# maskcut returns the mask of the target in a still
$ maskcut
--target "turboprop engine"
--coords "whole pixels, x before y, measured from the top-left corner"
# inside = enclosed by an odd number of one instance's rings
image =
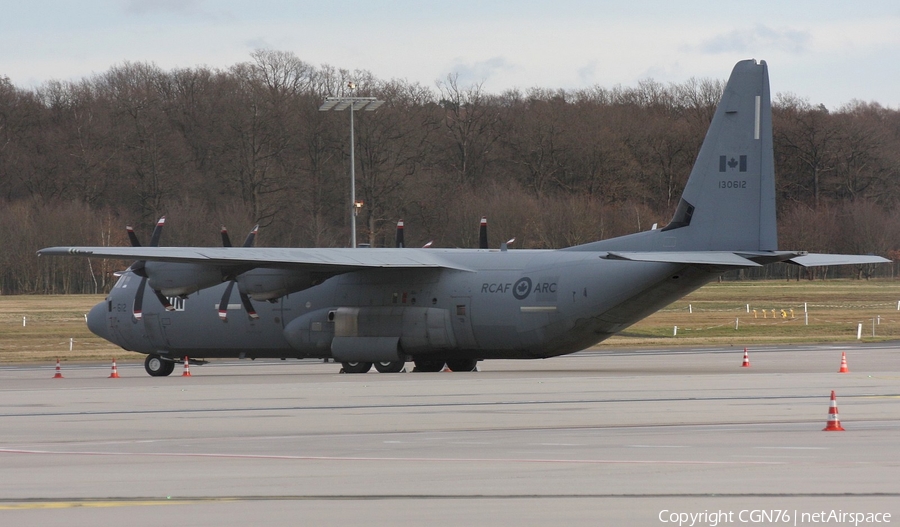
[[[157,262],[147,261],[143,266],[141,273],[147,277],[150,287],[167,297],[185,296],[200,290],[220,284],[223,280],[222,272],[217,268],[200,264]]]
[[[283,269],[271,268],[257,268],[238,275],[235,279],[238,284],[239,291],[254,300],[272,300],[288,294],[306,289],[316,284],[317,280],[308,273],[300,273]]]

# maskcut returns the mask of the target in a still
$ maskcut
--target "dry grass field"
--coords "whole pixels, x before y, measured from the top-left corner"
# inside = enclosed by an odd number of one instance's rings
[[[84,315],[96,304],[105,299],[104,295],[19,295],[15,296],[0,296],[0,363],[40,363],[54,361],[57,356],[62,360],[90,361],[95,360],[109,361],[112,356],[137,359],[139,355],[125,351],[92,334],[86,326]],[[71,339],[72,351],[68,351]]]
[[[601,346],[619,347],[636,346],[646,347],[680,345],[689,346],[812,343],[856,341],[858,324],[863,323],[862,340],[867,342],[900,339],[900,280],[828,280],[824,281],[754,281],[713,283],[674,303],[605,342]],[[675,325],[678,329],[677,335],[673,336]]]
[[[900,312],[897,308],[900,297],[900,281],[884,280],[861,281],[851,280],[829,280],[810,282],[763,281],[715,283],[707,286],[633,326],[621,334],[601,344],[600,348],[621,347],[702,346],[744,346],[756,344],[773,344],[856,341],[858,324],[863,323],[862,341],[900,339]],[[48,363],[59,357],[64,361],[108,361],[114,356],[121,361],[142,360],[142,356],[122,350],[91,334],[84,323],[84,314],[104,297],[100,295],[74,295],[70,296],[0,296],[0,363]],[[804,302],[808,311],[808,326],[804,314]],[[678,334],[673,336],[673,327],[678,325]]]

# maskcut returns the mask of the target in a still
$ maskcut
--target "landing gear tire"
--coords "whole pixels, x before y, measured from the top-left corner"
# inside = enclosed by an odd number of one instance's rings
[[[169,376],[174,370],[175,366],[174,362],[162,359],[159,355],[153,354],[149,354],[146,358],[144,364],[146,372],[151,376],[156,377]]]
[[[475,371],[477,364],[477,359],[457,359],[455,360],[448,360],[446,364],[449,369],[454,372],[470,372]]]
[[[379,373],[398,373],[403,370],[405,365],[405,361],[391,361],[389,362],[375,362],[374,365],[376,369]]]
[[[444,368],[445,362],[441,360],[414,360],[416,372],[439,372]]]
[[[342,362],[342,370],[346,373],[366,373],[370,370],[372,366],[372,362]]]

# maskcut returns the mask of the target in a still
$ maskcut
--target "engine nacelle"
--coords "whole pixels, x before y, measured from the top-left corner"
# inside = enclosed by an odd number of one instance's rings
[[[236,278],[239,290],[254,300],[272,300],[288,294],[306,289],[315,284],[314,280],[309,273],[301,273],[297,271],[271,268],[257,268],[241,274]]]
[[[160,262],[153,262],[149,261],[144,264],[144,273],[147,277],[150,287],[161,292],[164,296],[171,297],[188,295],[199,290],[220,284],[223,280],[222,273],[218,268],[201,264]]]

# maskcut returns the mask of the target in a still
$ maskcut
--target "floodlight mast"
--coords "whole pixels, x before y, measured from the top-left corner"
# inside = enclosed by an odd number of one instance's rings
[[[326,97],[324,103],[319,107],[319,111],[340,111],[350,108],[350,168],[351,190],[350,209],[351,231],[351,248],[357,248],[356,219],[361,203],[357,204],[355,189],[355,145],[354,122],[354,111],[373,111],[386,102],[373,97],[339,96],[341,97]],[[356,87],[351,81],[346,87],[351,91]]]

